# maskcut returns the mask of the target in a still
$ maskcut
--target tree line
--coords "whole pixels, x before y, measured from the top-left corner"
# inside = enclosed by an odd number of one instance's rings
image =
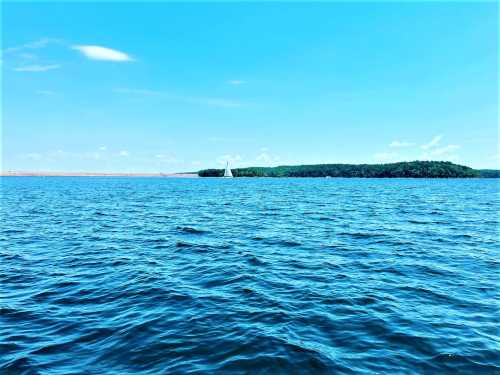
[[[463,178],[486,177],[500,177],[500,171],[491,170],[483,171],[473,169],[469,167],[442,161],[414,161],[410,162],[403,162],[383,164],[330,164],[287,166],[238,168],[232,169],[233,177],[351,177],[374,178],[399,178],[403,177],[416,178]],[[224,173],[224,169],[206,169],[198,172],[199,177],[222,177]]]

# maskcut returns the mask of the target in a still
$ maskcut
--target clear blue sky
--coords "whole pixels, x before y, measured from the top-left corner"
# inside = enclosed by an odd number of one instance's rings
[[[418,2],[404,3],[220,3],[216,4],[120,3],[101,4],[37,3],[3,3],[2,79],[3,170],[92,171],[189,171],[218,166],[230,159],[233,166],[321,163],[373,163],[406,160],[450,160],[475,167],[499,168],[498,111],[498,14],[497,3]]]

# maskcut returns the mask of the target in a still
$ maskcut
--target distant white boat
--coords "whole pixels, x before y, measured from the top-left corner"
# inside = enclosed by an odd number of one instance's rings
[[[224,176],[222,177],[227,178],[233,178],[233,176],[230,168],[229,167],[229,163],[228,160],[226,166],[224,174]]]

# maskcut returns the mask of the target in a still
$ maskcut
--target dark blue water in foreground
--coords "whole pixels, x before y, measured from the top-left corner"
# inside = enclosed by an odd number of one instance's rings
[[[499,370],[498,290],[499,272],[499,180],[292,179],[35,178],[2,178],[2,211],[0,253],[0,374],[262,373],[273,374],[354,373],[361,374],[398,373],[493,373]]]

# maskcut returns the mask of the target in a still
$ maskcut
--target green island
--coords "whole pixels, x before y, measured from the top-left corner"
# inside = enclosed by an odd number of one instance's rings
[[[382,164],[326,164],[270,167],[258,167],[238,168],[232,169],[233,177],[345,177],[378,178],[500,178],[500,170],[478,170],[465,166],[443,161],[413,161],[411,162],[402,162]],[[199,177],[222,177],[224,174],[224,169],[205,169],[198,172]]]

